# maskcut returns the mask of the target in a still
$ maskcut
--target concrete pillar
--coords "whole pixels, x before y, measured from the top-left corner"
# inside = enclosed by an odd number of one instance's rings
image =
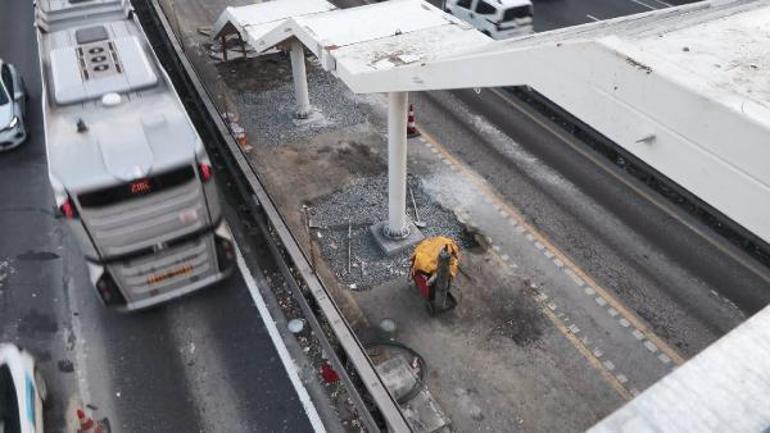
[[[409,227],[406,215],[406,187],[407,165],[407,140],[406,129],[408,105],[408,92],[389,92],[388,97],[388,117],[387,121],[388,129],[388,200],[389,206],[388,221],[385,227],[384,234],[392,239],[401,239],[409,236]]]
[[[295,98],[297,106],[295,116],[301,120],[307,118],[310,112],[310,106],[306,71],[304,51],[302,43],[296,39],[291,42],[290,53],[295,94]]]

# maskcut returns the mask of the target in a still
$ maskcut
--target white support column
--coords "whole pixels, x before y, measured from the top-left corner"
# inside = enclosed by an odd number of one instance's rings
[[[409,228],[406,215],[406,187],[407,165],[407,141],[406,128],[408,104],[408,92],[389,92],[388,97],[388,181],[389,189],[388,198],[389,204],[388,221],[385,227],[384,234],[392,239],[401,239],[409,236]]]
[[[290,53],[295,94],[297,109],[295,114],[297,118],[302,119],[307,118],[310,112],[310,106],[306,71],[304,51],[302,43],[296,39],[291,42]]]

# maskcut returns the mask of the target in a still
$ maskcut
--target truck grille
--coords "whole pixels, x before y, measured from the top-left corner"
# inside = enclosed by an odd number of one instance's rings
[[[190,242],[133,260],[113,264],[108,266],[116,282],[127,296],[129,303],[170,291],[179,288],[217,273],[213,240],[213,234],[209,233]]]
[[[81,194],[79,198],[82,218],[97,248],[105,258],[127,254],[156,246],[201,229],[209,224],[209,218],[201,185],[194,177],[186,178],[175,178],[161,186],[163,178],[158,177],[142,181],[139,188],[137,184],[123,185],[95,193]],[[150,190],[137,196],[130,197],[123,191],[139,190]]]

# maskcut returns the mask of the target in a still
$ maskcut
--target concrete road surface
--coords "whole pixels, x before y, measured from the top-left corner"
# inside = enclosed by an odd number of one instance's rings
[[[47,414],[47,432],[65,432],[65,410],[73,399],[94,406],[96,418],[108,418],[114,432],[308,432],[314,429],[259,314],[241,274],[190,297],[146,312],[124,315],[103,309],[88,281],[85,265],[78,249],[63,222],[55,217],[53,196],[48,183],[41,110],[41,90],[31,2],[27,0],[4,0],[0,6],[0,58],[16,65],[26,81],[31,95],[27,124],[32,137],[18,149],[0,155],[0,339],[25,346],[36,355],[53,395],[53,405]]]

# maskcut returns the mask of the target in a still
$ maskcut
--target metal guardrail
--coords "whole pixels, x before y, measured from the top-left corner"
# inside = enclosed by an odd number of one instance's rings
[[[391,433],[408,433],[412,431],[398,404],[377,373],[375,367],[347,321],[315,273],[253,169],[230,134],[219,113],[186,56],[162,10],[155,0],[149,0],[158,24],[162,29],[181,67],[226,146],[225,150],[233,160],[225,161],[230,169],[237,170],[243,175],[246,185],[240,185],[251,199],[247,204],[264,214],[265,219],[256,221],[268,240],[268,247],[276,257],[282,273],[288,282],[294,296],[334,368],[339,374],[368,431],[376,432],[380,430],[348,373],[335,353],[323,330],[319,321],[304,295],[281,251],[284,251],[293,264],[294,271],[299,274],[327,322],[388,427]],[[277,241],[270,233],[277,235]]]

